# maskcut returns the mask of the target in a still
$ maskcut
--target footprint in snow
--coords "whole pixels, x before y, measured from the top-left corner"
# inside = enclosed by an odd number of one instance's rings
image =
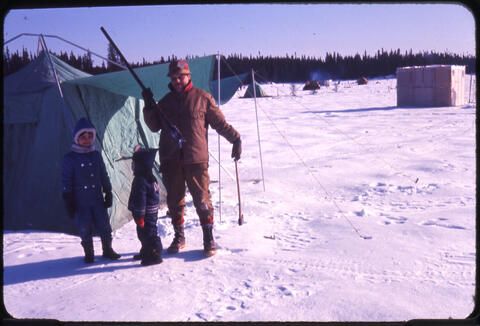
[[[425,226],[436,226],[446,228],[448,229],[465,230],[466,228],[462,226],[446,223],[445,221],[449,220],[445,218],[440,218],[436,220],[428,220],[421,223],[420,224],[420,225]]]
[[[389,225],[393,222],[392,221],[397,224],[404,224],[408,219],[404,217],[400,216],[401,217],[397,217],[381,214],[388,220],[383,222],[385,225]]]
[[[288,296],[294,296],[295,292],[294,291],[289,289],[288,287],[284,286],[278,286],[278,288],[282,293],[283,295]]]
[[[353,211],[352,214],[359,217],[363,217],[367,216],[376,215],[369,210],[365,209],[363,209],[359,210],[361,211]]]

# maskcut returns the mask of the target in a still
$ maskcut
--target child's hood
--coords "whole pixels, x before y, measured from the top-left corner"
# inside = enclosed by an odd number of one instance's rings
[[[147,149],[141,148],[133,153],[133,158],[132,158],[135,164],[135,171],[139,172],[143,170],[144,171],[150,171],[153,167],[154,162],[157,149]]]
[[[84,132],[92,132],[95,140],[96,136],[96,131],[95,129],[86,118],[82,118],[77,121],[73,133],[73,142],[78,145],[78,137]]]

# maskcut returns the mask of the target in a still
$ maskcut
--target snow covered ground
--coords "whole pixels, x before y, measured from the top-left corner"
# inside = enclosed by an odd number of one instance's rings
[[[231,146],[221,138],[221,163],[228,172],[221,171],[221,220],[219,212],[218,164],[212,159],[210,165],[212,198],[216,209],[215,239],[222,248],[213,258],[203,259],[201,229],[190,198],[188,202],[186,228],[187,248],[177,255],[165,255],[163,264],[143,268],[132,256],[140,249],[134,223],[130,222],[114,234],[113,248],[123,256],[119,261],[102,260],[100,240],[95,238],[96,262],[90,266],[83,263],[83,253],[77,236],[33,231],[3,233],[4,301],[7,311],[16,318],[50,318],[66,321],[402,321],[417,318],[464,318],[472,312],[475,286],[475,102],[459,107],[413,108],[396,107],[396,79],[374,79],[362,87],[351,81],[321,89],[315,94],[296,83],[296,96],[292,96],[291,84],[262,86],[271,97],[256,99],[264,176],[262,181],[254,99],[240,99],[241,92],[221,108],[228,120],[243,135],[243,155],[238,165],[245,225],[237,226],[238,206],[234,165],[230,158]],[[174,232],[167,219],[159,219],[158,228],[165,248],[171,242]],[[217,156],[217,135],[210,132],[210,152]]]

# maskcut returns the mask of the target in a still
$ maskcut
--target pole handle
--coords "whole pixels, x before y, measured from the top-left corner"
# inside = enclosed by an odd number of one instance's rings
[[[142,89],[143,92],[146,88],[135,72],[130,65],[119,49],[106,31],[103,26],[100,28],[103,33],[110,43],[114,48],[119,55],[125,65]]]
[[[143,92],[146,88],[138,76],[132,68],[126,59],[116,45],[104,28],[103,26],[99,27],[107,39],[117,52],[127,68],[135,79],[142,89]],[[161,115],[163,120],[167,126],[169,130],[172,137],[177,141],[177,144],[181,149],[184,142],[186,142],[185,138],[184,138],[179,130],[176,126],[172,124],[162,111],[159,111]]]

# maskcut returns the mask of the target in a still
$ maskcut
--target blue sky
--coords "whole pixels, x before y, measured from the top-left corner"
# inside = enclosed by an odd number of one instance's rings
[[[103,56],[107,55],[107,40],[100,30],[101,25],[105,28],[129,62],[139,62],[144,58],[150,62],[173,54],[181,58],[187,55],[231,54],[283,56],[287,54],[308,55],[323,59],[326,53],[338,52],[342,55],[367,54],[373,55],[378,49],[409,51],[447,51],[460,54],[475,54],[475,21],[470,11],[459,4],[226,4],[222,5],[173,5],[42,9],[12,10],[4,17],[4,42],[22,33],[29,33],[59,36]],[[34,54],[38,50],[38,37],[24,36],[6,44],[11,52],[25,47]],[[81,54],[85,52],[56,39],[45,38],[48,48],[58,53],[62,50]]]

